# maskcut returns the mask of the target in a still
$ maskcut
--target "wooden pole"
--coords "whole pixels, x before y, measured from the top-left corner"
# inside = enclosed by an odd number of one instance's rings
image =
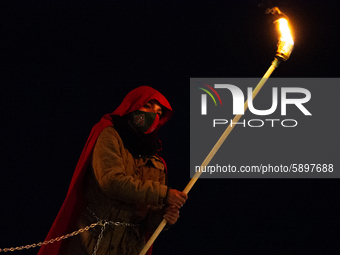
[[[229,124],[229,125],[212,149],[201,165],[200,169],[204,169],[204,167],[208,165],[211,160],[219,149],[234,127],[236,125]],[[263,77],[253,91],[252,95],[252,99],[254,99],[267,80],[275,69],[279,65],[280,61],[279,59],[275,58],[271,65]],[[155,240],[168,222],[164,219],[163,220],[148,241],[139,255],[145,255]],[[201,171],[197,171],[191,179],[183,191],[184,193],[188,194],[191,189],[202,173]],[[233,120],[232,123],[238,122],[242,115],[236,115]],[[248,107],[248,100],[245,101],[244,108],[245,112]]]

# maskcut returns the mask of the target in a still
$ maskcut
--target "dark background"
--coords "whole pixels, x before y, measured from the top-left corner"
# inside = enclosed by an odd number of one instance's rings
[[[170,187],[183,190],[189,180],[189,77],[261,77],[270,65],[276,50],[277,36],[270,15],[264,15],[265,8],[277,6],[289,17],[294,29],[295,48],[290,59],[278,68],[271,77],[338,77],[338,37],[339,33],[337,1],[250,1],[206,1],[196,0],[110,1],[2,0],[0,4],[1,142],[0,248],[24,245],[43,241],[65,197],[75,166],[92,127],[105,114],[113,111],[129,91],[138,86],[147,85],[154,87],[167,97],[174,109],[174,116],[161,130],[159,135],[163,143],[162,156],[167,160]],[[155,243],[154,254],[335,254],[339,238],[339,180],[335,179],[231,179],[202,179],[197,182],[189,194],[189,199],[181,211],[181,217],[175,227],[159,236]],[[21,252],[22,254],[37,254],[38,248]]]

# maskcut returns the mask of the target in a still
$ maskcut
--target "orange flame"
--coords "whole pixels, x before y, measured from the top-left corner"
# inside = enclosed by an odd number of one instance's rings
[[[278,43],[278,47],[276,56],[284,60],[284,61],[288,59],[289,58],[294,47],[294,42],[289,28],[287,19],[283,18],[281,18],[274,22],[279,24],[278,25],[279,29],[281,35]]]
[[[294,47],[294,43],[288,24],[288,18],[285,14],[280,11],[278,7],[275,7],[271,9],[267,8],[265,13],[267,14],[272,13],[270,14],[275,14],[277,13],[282,16],[287,17],[285,18],[280,18],[273,23],[278,23],[278,28],[280,32],[280,38],[278,43],[278,47],[277,51],[276,56],[284,60],[284,61],[288,59]]]
[[[281,18],[275,21],[276,22],[279,24],[279,30],[281,34],[280,40],[290,44],[294,45],[294,42],[289,28],[287,19],[283,18]]]

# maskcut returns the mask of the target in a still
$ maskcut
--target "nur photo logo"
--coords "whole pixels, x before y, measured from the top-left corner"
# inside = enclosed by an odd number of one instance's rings
[[[221,117],[212,119],[212,126],[229,124],[234,125],[238,124],[250,127],[261,127],[268,123],[273,127],[275,126],[276,122],[280,122],[282,127],[296,127],[299,122],[295,119],[285,119],[273,118],[242,120],[241,122],[233,123],[231,119],[223,118],[223,114],[227,111],[226,107],[230,107],[230,105],[224,106],[223,107],[221,98],[228,98],[232,97],[232,111],[233,115],[245,115],[245,102],[247,102],[247,108],[253,115],[260,116],[268,116],[274,113],[279,109],[281,116],[288,116],[287,111],[292,112],[299,112],[306,116],[312,116],[311,112],[308,110],[306,105],[311,99],[311,93],[308,89],[300,87],[271,87],[271,94],[265,98],[265,102],[271,102],[270,108],[259,109],[254,106],[252,95],[253,95],[253,87],[246,87],[246,93],[244,93],[239,86],[231,84],[226,84],[216,83],[212,86],[206,83],[197,81],[196,83],[203,85],[197,88],[206,93],[200,94],[200,116],[205,116],[210,115],[209,110],[216,117],[216,113],[220,113]],[[208,104],[208,95],[209,95],[215,106],[221,105],[219,108],[208,109],[212,104]],[[204,121],[210,120],[205,117]]]

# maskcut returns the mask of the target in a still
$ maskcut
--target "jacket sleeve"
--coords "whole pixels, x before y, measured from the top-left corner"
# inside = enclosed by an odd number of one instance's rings
[[[156,206],[164,204],[167,191],[167,186],[158,181],[154,181],[148,180],[143,182],[140,180],[135,178],[127,173],[126,165],[124,161],[129,160],[133,161],[131,154],[127,153],[118,134],[114,128],[108,127],[102,131],[97,140],[93,153],[93,159],[92,163],[95,176],[104,194],[113,199],[128,203],[136,203]],[[129,169],[130,172],[136,169]]]

